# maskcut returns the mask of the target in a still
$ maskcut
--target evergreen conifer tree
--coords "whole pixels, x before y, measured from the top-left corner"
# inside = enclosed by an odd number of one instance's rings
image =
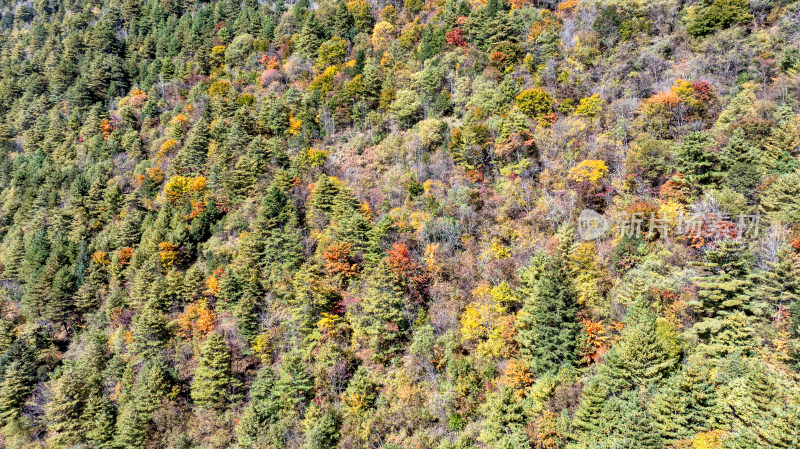
[[[738,127],[733,133],[727,145],[721,153],[722,171],[726,172],[724,183],[727,186],[740,193],[751,196],[756,185],[761,181],[762,171],[760,162],[761,156],[759,148],[753,145],[746,138],[742,129]]]
[[[110,449],[114,447],[114,431],[116,420],[115,407],[111,400],[102,393],[93,393],[87,401],[85,413],[88,417],[88,422],[86,433],[86,440],[94,447],[101,449]]]
[[[11,352],[13,358],[7,368],[5,368],[0,386],[0,425],[5,425],[19,419],[22,406],[26,398],[31,392],[37,380],[36,375],[37,363],[29,344],[24,343],[15,345],[20,349]]]
[[[135,318],[135,326],[132,333],[133,341],[133,349],[136,354],[143,359],[150,358],[163,348],[170,336],[167,319],[157,305],[157,301],[153,300],[149,300],[142,308]]]
[[[666,380],[676,368],[679,360],[669,347],[672,342],[666,341],[671,337],[659,332],[656,314],[644,303],[643,299],[639,299],[629,310],[625,320],[625,327],[622,333],[622,338],[609,352],[606,356],[606,362],[601,368],[601,375],[616,390],[634,389],[643,386],[657,385]]]
[[[250,388],[249,397],[249,402],[236,429],[237,439],[238,444],[243,448],[252,449],[264,447],[270,447],[270,443],[275,442],[272,423],[281,410],[281,403],[275,395],[275,374],[269,366],[264,366],[259,371],[255,380]]]
[[[296,54],[309,58],[314,58],[322,41],[321,37],[323,33],[319,25],[314,12],[310,12],[305,15],[302,28],[296,42]]]
[[[179,173],[188,174],[195,174],[200,173],[205,164],[207,156],[210,137],[209,124],[209,120],[204,113],[197,122],[192,127],[188,138],[176,157],[175,162],[175,168]]]
[[[608,386],[601,378],[597,377],[584,386],[580,404],[576,410],[572,423],[573,427],[580,433],[584,435],[598,434],[607,424],[607,419],[603,415],[606,402],[609,393]]]
[[[550,261],[538,280],[535,289],[535,295],[523,298],[523,306],[516,323],[518,333],[515,337],[520,345],[520,352],[536,375],[557,371],[560,367],[574,365],[578,358],[578,349],[581,327],[577,317],[578,310],[577,293],[561,257]]]
[[[699,300],[691,303],[701,318],[695,325],[694,329],[701,337],[708,338],[722,330],[724,317],[736,312],[744,312],[750,315],[760,314],[763,309],[762,305],[753,300],[753,284],[750,276],[749,255],[742,242],[733,240],[725,240],[720,242],[718,248],[706,251],[705,262],[697,264],[706,271],[704,275],[693,279],[700,289],[698,293]]]
[[[301,449],[324,449],[336,447],[340,436],[339,428],[341,424],[340,419],[336,412],[335,408],[331,407],[324,409],[313,403],[306,413],[304,421],[305,435],[305,442]]]
[[[783,308],[791,309],[793,319],[800,320],[794,316],[795,309],[799,306],[800,294],[800,253],[787,248],[778,251],[776,262],[769,262],[769,269],[759,272],[756,277],[758,285],[756,292],[759,300],[770,305],[769,315]]]
[[[157,357],[144,362],[136,382],[132,387],[130,392],[121,403],[119,417],[117,423],[117,433],[115,443],[119,446],[130,448],[141,447],[148,436],[152,434],[153,426],[151,422],[154,413],[161,405],[169,389],[170,380],[166,363],[163,358]]]
[[[191,398],[201,407],[221,409],[228,407],[238,394],[239,381],[233,375],[231,368],[231,354],[224,337],[221,333],[215,332],[208,337],[201,350],[199,361],[191,386]]]
[[[345,0],[339,0],[336,4],[336,8],[331,18],[331,31],[333,36],[338,36],[344,38],[351,38],[351,31],[354,26],[354,18],[344,1]]]
[[[234,314],[237,319],[239,328],[244,338],[250,341],[256,336],[259,330],[259,313],[261,309],[262,300],[264,293],[256,270],[251,270],[250,276],[245,286],[243,294],[241,298],[238,302]]]
[[[653,418],[653,425],[665,441],[676,441],[690,436],[697,433],[704,432],[718,428],[723,422],[722,414],[723,410],[719,402],[715,386],[710,378],[712,374],[703,356],[698,355],[691,358],[679,374],[675,376],[663,387],[650,407]]]
[[[683,174],[685,179],[692,185],[701,186],[713,186],[720,180],[721,174],[719,171],[719,159],[715,152],[711,149],[715,142],[707,132],[692,132],[686,136],[676,151],[676,161],[678,165],[678,170]]]
[[[800,146],[800,136],[798,136],[798,123],[793,119],[781,121],[778,127],[774,127],[764,143],[763,156],[763,162],[765,163],[767,170],[770,174],[785,174],[793,172],[798,168],[797,153]]]
[[[356,332],[364,336],[374,359],[378,361],[384,361],[398,353],[402,348],[402,344],[410,329],[410,324],[405,313],[405,303],[402,290],[398,280],[384,260],[370,273],[365,281],[364,299],[359,303],[359,307],[347,312],[352,316]]]
[[[491,395],[486,402],[486,422],[480,436],[481,440],[491,447],[496,448],[530,448],[530,440],[525,433],[525,425],[527,419],[522,398],[511,388],[505,386]]]

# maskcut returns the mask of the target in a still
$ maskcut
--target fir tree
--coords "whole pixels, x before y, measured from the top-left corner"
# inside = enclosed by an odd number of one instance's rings
[[[12,352],[14,357],[10,364],[4,369],[3,378],[0,384],[0,425],[5,425],[20,418],[21,408],[37,381],[36,374],[37,363],[32,350],[28,344],[24,343],[16,346],[20,349]]]
[[[262,201],[260,209],[255,221],[254,232],[261,233],[262,237],[266,231],[278,228],[291,223],[296,219],[296,214],[294,206],[285,191],[278,187],[273,185],[270,188]]]
[[[73,314],[75,305],[72,296],[75,289],[76,281],[73,267],[67,266],[62,266],[54,275],[50,287],[50,291],[46,298],[45,315],[48,319],[66,326],[70,320],[71,315]]]
[[[373,359],[377,361],[385,361],[399,352],[402,348],[402,344],[410,329],[410,324],[405,313],[405,303],[402,290],[399,285],[398,279],[384,261],[370,273],[365,281],[364,299],[359,303],[359,307],[347,311],[354,324],[354,328],[366,338],[366,343],[372,354]]]
[[[290,276],[302,265],[304,250],[302,243],[302,236],[296,227],[288,224],[281,229],[278,228],[270,230],[264,242],[264,255],[261,263],[267,275],[267,279],[272,281]]]
[[[578,308],[577,295],[569,275],[561,258],[556,258],[550,262],[536,283],[534,296],[529,296],[523,299],[523,306],[516,321],[517,331],[516,338],[520,345],[520,352],[536,375],[557,371],[561,367],[575,364],[578,357],[577,350],[581,327],[577,317]]]
[[[3,271],[2,273],[5,278],[19,278],[21,266],[25,255],[25,247],[23,239],[23,233],[21,229],[15,228],[6,236],[6,250],[3,254]]]
[[[676,355],[670,350],[669,345],[674,343],[669,341],[670,337],[659,331],[656,315],[640,298],[629,310],[625,320],[625,325],[620,342],[616,344],[606,356],[606,361],[600,370],[601,377],[605,379],[612,386],[612,390],[616,391],[660,384],[674,371],[678,363]]]
[[[249,448],[265,447],[270,439],[272,426],[269,426],[281,409],[280,401],[274,396],[275,374],[269,366],[264,366],[259,371],[255,380],[249,390],[249,402],[236,429],[238,444],[244,448]]]
[[[604,409],[609,392],[607,384],[601,379],[597,377],[584,386],[580,403],[576,410],[572,423],[573,427],[580,433],[584,435],[598,434],[607,424],[607,420],[604,416]]]
[[[706,338],[721,331],[725,317],[737,311],[745,312],[751,315],[760,313],[762,309],[761,305],[752,300],[753,286],[750,276],[749,259],[749,254],[741,242],[732,240],[725,240],[720,243],[718,249],[707,250],[704,262],[697,264],[707,273],[702,276],[693,279],[700,289],[698,293],[699,300],[691,303],[701,318],[699,322],[695,324],[694,329],[698,334]]]
[[[234,314],[237,319],[240,331],[245,339],[252,341],[258,333],[260,324],[259,317],[259,313],[261,309],[264,293],[256,271],[252,270],[241,298],[238,302]]]
[[[29,280],[37,274],[43,268],[49,257],[51,246],[51,240],[48,236],[46,230],[42,228],[35,231],[30,241],[26,246],[26,250],[20,271],[20,275],[22,279]]]
[[[764,143],[763,156],[761,156],[769,174],[785,174],[793,172],[798,168],[797,153],[800,146],[800,136],[798,136],[798,123],[793,119],[788,120],[783,120],[778,127],[773,128],[771,133]]]
[[[636,394],[632,394],[624,398],[627,399],[621,403],[620,419],[614,427],[615,434],[609,440],[617,440],[616,447],[635,449],[661,449],[663,445],[662,439],[658,433],[653,431],[653,422],[647,411],[643,406],[641,397]]]
[[[167,319],[161,311],[155,300],[150,300],[143,306],[141,311],[135,316],[135,326],[132,333],[133,339],[133,349],[135,353],[144,359],[151,357],[163,348],[170,336]]]
[[[273,394],[280,402],[281,408],[285,410],[292,411],[299,414],[303,405],[310,397],[313,387],[313,380],[306,372],[306,365],[301,355],[297,352],[293,351],[285,354],[281,362],[281,368],[275,383]]]
[[[800,173],[794,172],[781,175],[775,179],[760,195],[760,207],[762,211],[766,213],[767,217],[772,220],[778,220],[789,223],[800,222],[800,204],[795,200],[800,194]]]
[[[751,355],[756,349],[758,345],[754,335],[754,331],[750,324],[750,320],[743,312],[736,312],[724,317],[721,321],[719,331],[711,335],[708,346],[702,348],[702,351],[715,357],[720,357],[734,353],[740,353],[747,356]]]
[[[317,180],[307,204],[310,210],[308,217],[309,223],[321,228],[327,226],[327,221],[334,212],[337,206],[341,191],[337,183],[326,175],[321,175]]]
[[[323,35],[314,13],[310,11],[305,17],[302,28],[297,38],[295,45],[296,53],[301,56],[312,58],[316,56],[319,46],[322,41],[321,36]]]
[[[716,428],[723,423],[722,410],[715,387],[711,380],[712,373],[702,357],[697,356],[690,359],[679,374],[675,376],[663,387],[651,406],[651,411],[653,418],[653,424],[663,439],[667,441],[676,441],[690,436],[694,434],[711,430]]]
[[[87,441],[95,447],[101,449],[110,449],[113,447],[114,429],[116,416],[115,413],[115,408],[111,400],[101,393],[95,393],[88,399],[85,412],[89,420],[89,425],[87,425],[86,436]]]
[[[753,427],[753,433],[756,433],[755,438],[751,437],[744,439],[750,444],[757,444],[759,448],[766,448],[785,449],[796,447],[800,432],[796,424],[800,418],[800,410],[796,405],[791,405],[787,408],[779,411],[776,416],[765,419]],[[740,446],[732,446],[737,448]]]
[[[89,366],[79,362],[65,370],[59,378],[51,382],[52,399],[47,403],[46,413],[48,420],[48,427],[54,436],[52,443],[57,446],[71,446],[81,441],[84,436],[83,430],[87,423],[87,418],[84,413],[91,391],[92,373]]]
[[[256,178],[256,174],[254,168],[254,163],[246,156],[242,156],[237,160],[233,169],[225,179],[225,183],[228,189],[237,196],[246,196],[246,194],[255,182]]]
[[[189,137],[184,145],[178,153],[175,160],[175,168],[179,173],[188,174],[196,174],[200,172],[205,165],[207,155],[210,136],[209,128],[210,122],[204,113],[197,122],[192,127]]]
[[[223,409],[229,406],[236,398],[239,385],[231,370],[231,354],[224,337],[221,333],[215,332],[209,336],[201,350],[199,361],[191,386],[191,398],[201,407]]]
[[[769,367],[758,361],[751,361],[749,371],[745,377],[749,390],[752,403],[757,411],[757,417],[753,417],[753,421],[758,420],[770,419],[776,417],[776,412],[782,404],[782,399],[777,387],[770,374]]]
[[[304,421],[305,435],[305,443],[301,449],[324,449],[336,447],[340,436],[339,428],[340,426],[340,419],[336,412],[335,408],[331,406],[322,409],[314,403],[306,413]]]
[[[121,403],[119,417],[117,423],[117,430],[116,445],[128,448],[141,447],[148,436],[152,434],[153,426],[151,422],[155,412],[161,405],[169,390],[170,379],[166,362],[160,356],[145,362],[138,376],[137,382],[132,387],[130,392]]]
[[[688,398],[680,394],[679,387],[679,376],[675,376],[655,396],[649,407],[653,418],[652,426],[657,432],[660,437],[666,442],[670,442],[680,440],[689,436],[690,431],[687,427],[688,421],[687,414],[688,403]]]
[[[524,430],[527,419],[522,398],[511,388],[505,386],[491,395],[486,402],[486,422],[480,436],[481,441],[494,448],[530,448],[530,441]]]
[[[716,377],[720,408],[723,414],[723,427],[735,431],[742,429],[754,427],[760,421],[766,421],[774,417],[783,400],[780,396],[766,367],[759,361],[744,357],[740,354],[735,354],[719,360]]]
[[[137,305],[145,303],[152,298],[157,298],[158,294],[157,288],[159,284],[161,270],[161,266],[156,253],[151,256],[146,258],[139,269],[132,273],[130,289],[130,298],[133,303]]]
[[[679,170],[690,184],[700,186],[714,186],[719,180],[722,174],[718,172],[718,165],[719,159],[716,153],[712,149],[715,142],[706,132],[693,132],[686,136],[676,151],[676,160]]]
[[[720,158],[722,163],[722,171],[727,172],[723,184],[738,192],[750,196],[756,186],[761,181],[762,171],[760,162],[761,156],[760,150],[749,142],[746,138],[741,128],[737,128],[733,133],[727,145],[722,151]]]
[[[794,308],[799,306],[800,292],[800,254],[788,248],[784,248],[777,253],[777,261],[768,263],[770,269],[758,273],[756,279],[758,284],[757,295],[761,301],[770,305],[770,315],[774,312],[787,308],[792,310],[792,317],[794,317]]]
[[[339,0],[336,4],[336,8],[331,18],[331,32],[333,36],[338,36],[344,38],[351,38],[351,30],[354,26],[354,19],[349,9],[343,0]]]

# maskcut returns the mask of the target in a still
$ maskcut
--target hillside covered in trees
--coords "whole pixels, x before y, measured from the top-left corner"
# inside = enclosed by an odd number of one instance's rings
[[[800,416],[800,2],[793,0],[504,0],[211,0],[0,0],[0,446],[11,448],[524,449],[798,448]]]

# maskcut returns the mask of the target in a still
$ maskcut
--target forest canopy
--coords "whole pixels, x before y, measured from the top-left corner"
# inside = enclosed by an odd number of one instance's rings
[[[7,448],[528,449],[797,448],[800,417],[800,2],[793,0],[297,0],[294,4],[276,0],[0,0],[0,445]],[[585,217],[601,228],[584,233]]]

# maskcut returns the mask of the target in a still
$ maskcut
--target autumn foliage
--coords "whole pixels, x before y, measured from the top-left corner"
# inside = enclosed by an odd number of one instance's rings
[[[186,308],[184,312],[178,315],[178,323],[179,333],[183,338],[190,339],[203,339],[213,332],[215,327],[216,314],[209,308],[207,301],[203,300],[189,304]]]

